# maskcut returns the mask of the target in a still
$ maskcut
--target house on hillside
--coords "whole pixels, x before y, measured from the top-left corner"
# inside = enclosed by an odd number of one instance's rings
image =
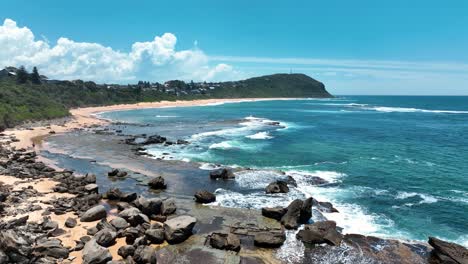
[[[10,76],[16,76],[16,72],[8,70],[7,68],[0,70],[0,78],[2,78]]]

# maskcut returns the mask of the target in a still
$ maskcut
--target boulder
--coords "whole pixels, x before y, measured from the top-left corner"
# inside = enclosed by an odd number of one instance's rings
[[[134,253],[133,258],[134,261],[138,264],[156,264],[157,262],[156,255],[156,251],[153,247],[149,246],[142,245],[138,246]]]
[[[92,193],[97,193],[98,191],[98,185],[93,183],[92,184],[88,184],[84,186],[85,191]]]
[[[167,187],[167,186],[163,177],[159,176],[158,177],[152,178],[148,183],[149,186],[153,189],[166,189]]]
[[[161,214],[165,216],[173,214],[176,212],[177,208],[176,204],[174,199],[171,198],[164,201],[163,201],[161,209]]]
[[[288,229],[297,229],[299,225],[299,217],[300,217],[304,202],[299,199],[295,199],[297,200],[292,201],[288,207],[287,206],[287,211],[283,216],[281,219],[281,223]]]
[[[117,253],[118,253],[119,257],[120,256],[124,259],[125,259],[129,256],[133,256],[135,252],[135,248],[133,246],[129,245],[124,245],[119,248]]]
[[[146,230],[145,235],[146,239],[152,243],[153,244],[160,244],[164,242],[165,235],[164,234],[164,230],[161,228],[157,229],[150,229]]]
[[[160,214],[161,210],[162,202],[162,200],[158,198],[147,198],[141,197],[137,200],[137,204],[142,213],[146,214],[147,216],[156,215]]]
[[[114,217],[110,222],[111,225],[117,230],[121,230],[127,228],[129,225],[127,221],[124,218],[120,217]]]
[[[53,238],[42,241],[39,241],[33,250],[33,254],[37,256],[50,257],[56,258],[57,259],[61,258],[63,259],[68,258],[69,254],[69,250],[66,248],[62,246],[62,243],[59,239]]]
[[[296,238],[300,240],[305,243],[312,244],[321,244],[325,243],[333,246],[337,246],[341,244],[343,237],[336,229],[336,223],[333,221],[320,221],[309,225],[305,225],[305,228],[297,233]]]
[[[299,223],[308,223],[308,222],[312,216],[312,210],[313,198],[306,198],[308,199],[304,200],[300,213],[299,219]]]
[[[213,233],[208,237],[209,243],[213,248],[235,251],[237,252],[240,251],[240,240],[238,236],[234,234],[230,233],[227,234],[223,233]]]
[[[134,207],[130,207],[130,208],[125,209],[117,214],[124,219],[125,219],[128,223],[130,219],[139,215],[142,212],[139,209]]]
[[[429,237],[428,243],[434,248],[432,252],[432,256],[441,263],[446,263],[467,264],[468,262],[468,249],[460,245],[454,243],[448,242],[438,239],[434,237]]]
[[[96,176],[93,174],[87,173],[89,174],[86,174],[84,178],[84,182],[88,183],[89,184],[96,183]]]
[[[278,230],[280,231],[264,231],[256,232],[254,236],[254,244],[259,247],[272,248],[277,248],[281,246],[285,242],[286,238],[285,232],[282,230]]]
[[[281,180],[270,183],[265,190],[267,194],[276,193],[287,193],[289,192],[289,188],[286,181],[279,181]]]
[[[105,207],[102,205],[98,205],[89,209],[80,217],[80,221],[83,222],[90,222],[94,221],[99,220],[106,217],[107,215],[107,213]]]
[[[275,219],[279,221],[280,221],[282,217],[286,214],[287,210],[286,208],[280,207],[275,207],[271,208],[262,208],[262,215],[269,218]]]
[[[175,244],[180,243],[184,241],[192,235],[192,230],[197,221],[195,217],[184,215],[183,216],[179,216],[166,221],[164,224],[164,228],[165,238],[170,244]]]
[[[194,196],[195,196],[195,201],[198,203],[210,203],[216,201],[216,196],[212,193],[205,190],[199,190],[201,191],[197,191]]]
[[[120,200],[123,195],[123,191],[122,193],[121,190],[117,188],[111,188],[105,193],[103,197],[106,199],[111,200]]]
[[[114,244],[117,236],[117,233],[111,230],[107,229],[103,229],[99,231],[94,235],[94,239],[95,239],[97,244],[102,245],[100,246],[108,247]]]
[[[126,176],[129,174],[125,171],[119,171],[116,175],[116,177],[117,177],[121,178]]]
[[[82,258],[83,260],[83,264],[106,264],[107,262],[112,260],[112,256],[109,251],[109,250],[101,246],[97,243],[95,239],[91,239],[90,241],[86,243],[84,248],[83,250],[83,254]]]
[[[117,169],[112,169],[112,170],[108,172],[108,176],[112,177],[117,175],[119,172],[119,170]]]
[[[74,228],[77,224],[77,223],[76,219],[72,218],[68,217],[70,218],[67,218],[64,224],[66,227],[70,228]]]
[[[210,172],[210,179],[216,180],[217,179],[225,179],[223,180],[234,179],[235,177],[235,175],[231,169],[221,168],[223,169],[217,169]]]

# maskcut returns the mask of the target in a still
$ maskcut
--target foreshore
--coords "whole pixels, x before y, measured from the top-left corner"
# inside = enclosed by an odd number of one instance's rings
[[[205,258],[207,263],[290,263],[277,256],[276,246],[281,246],[286,224],[275,220],[278,214],[290,208],[277,208],[271,211],[273,218],[264,217],[265,213],[258,210],[235,209],[203,206],[186,199],[174,199],[178,210],[167,214],[160,212],[156,215],[146,212],[151,201],[159,204],[159,211],[174,205],[168,197],[156,200],[141,198],[132,199],[130,208],[125,202],[129,195],[116,192],[119,199],[101,199],[100,195],[109,198],[109,192],[101,193],[96,183],[96,177],[85,175],[78,175],[63,168],[52,167],[53,163],[43,162],[40,152],[42,140],[49,135],[55,133],[66,133],[73,130],[96,126],[106,126],[110,122],[99,118],[95,115],[101,112],[151,108],[201,106],[205,105],[252,101],[275,100],[292,100],[287,98],[259,98],[255,99],[220,99],[146,103],[72,109],[70,118],[33,127],[25,127],[7,131],[2,138],[2,170],[12,174],[0,174],[0,193],[7,193],[11,196],[21,198],[21,202],[15,205],[9,203],[8,214],[2,220],[3,224],[12,228],[16,225],[31,228],[36,223],[40,223],[39,233],[45,233],[49,240],[30,249],[42,258],[52,255],[63,263],[83,263],[83,248],[90,238],[98,239],[99,235],[91,231],[100,231],[104,229],[111,229],[115,231],[114,241],[107,247],[112,258],[117,263],[127,263],[119,252],[120,247],[133,244],[134,249],[140,247],[144,250],[158,255],[158,263],[171,263],[180,257],[190,260]],[[359,235],[341,235],[335,231],[329,220],[327,226],[321,227],[327,230],[318,244],[328,244],[310,249],[304,248],[305,255],[308,261],[292,259],[291,263],[306,263],[324,260],[336,260],[336,256],[346,255],[345,263],[438,263],[430,256],[430,252],[438,258],[445,257],[444,253],[434,250],[427,243],[413,244],[396,240],[389,240]],[[159,230],[167,219],[176,218],[180,215],[190,215],[197,219],[197,233],[181,243],[149,243],[152,249],[146,247],[148,235],[144,230]],[[211,242],[211,236],[214,231],[224,234],[239,236],[242,241],[240,254]],[[89,222],[81,219],[89,210],[103,204],[107,212],[106,216]],[[136,231],[130,227],[119,231],[110,222],[116,218],[124,219],[137,229]],[[266,237],[267,246],[254,244],[253,238],[260,234]],[[144,212],[127,219],[123,213],[127,209]],[[134,231],[139,233],[131,243],[127,240]],[[73,227],[68,227],[66,222],[73,218],[76,222]],[[67,207],[72,200],[79,201],[79,205]],[[302,236],[300,240],[296,240],[301,244],[311,238]],[[54,237],[62,241],[60,246],[52,242]],[[383,246],[382,251],[374,252],[374,248]],[[30,234],[18,228],[18,234]],[[10,234],[1,238],[12,239],[13,235]],[[5,245],[0,242],[0,259],[2,254],[1,247]],[[226,241],[224,247],[233,246]],[[106,251],[102,249],[101,254],[106,255]],[[51,217],[44,221],[43,216]],[[26,218],[27,225],[21,221]],[[143,228],[143,234],[137,230]],[[222,249],[213,249],[217,245]],[[221,218],[222,224],[216,222]],[[310,235],[307,231],[302,235]],[[69,253],[65,259],[65,251]],[[312,203],[306,200],[302,203]]]
[[[29,127],[21,126],[20,128],[10,129],[4,132],[5,134],[16,137],[19,141],[11,143],[13,147],[20,148],[28,148],[41,142],[42,139],[51,133],[64,133],[72,130],[95,125],[100,125],[108,123],[108,120],[101,119],[96,116],[97,113],[113,111],[118,111],[153,108],[185,107],[211,105],[218,104],[244,102],[282,100],[296,100],[292,98],[239,98],[237,99],[207,99],[195,100],[173,101],[147,102],[131,104],[124,104],[104,106],[78,108],[70,110],[71,117],[66,121],[61,124],[53,124],[53,122],[49,125],[33,125]]]

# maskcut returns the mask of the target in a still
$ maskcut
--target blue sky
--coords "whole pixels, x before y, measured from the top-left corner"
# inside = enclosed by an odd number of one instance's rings
[[[126,83],[141,79],[159,81],[175,78],[201,80],[229,80],[279,72],[302,72],[324,82],[333,94],[468,94],[468,1],[460,1],[242,1],[51,1],[28,1],[16,0],[3,2],[0,12],[0,27],[3,23],[3,39],[0,31],[0,66],[20,62],[31,68],[34,63],[51,77],[93,79],[97,81]],[[11,47],[13,43],[30,50],[28,54],[20,54]],[[6,18],[13,22],[5,24]],[[58,41],[64,37],[68,41]]]

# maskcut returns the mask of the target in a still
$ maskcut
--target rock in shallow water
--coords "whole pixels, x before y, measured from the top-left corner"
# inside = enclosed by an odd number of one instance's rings
[[[198,203],[210,203],[216,201],[216,196],[212,193],[205,190],[199,190],[201,191],[197,191],[194,196],[195,196],[195,201]]]
[[[277,181],[270,183],[266,188],[266,190],[265,190],[267,194],[276,193],[287,193],[289,192],[289,188],[286,181]]]
[[[167,186],[163,177],[159,176],[158,177],[152,178],[148,183],[149,186],[153,189],[166,189],[167,187]]]
[[[214,170],[210,172],[210,178],[214,180],[219,179],[225,179],[223,180],[234,179],[235,177],[235,176],[232,170],[230,169],[223,168],[221,169]]]

